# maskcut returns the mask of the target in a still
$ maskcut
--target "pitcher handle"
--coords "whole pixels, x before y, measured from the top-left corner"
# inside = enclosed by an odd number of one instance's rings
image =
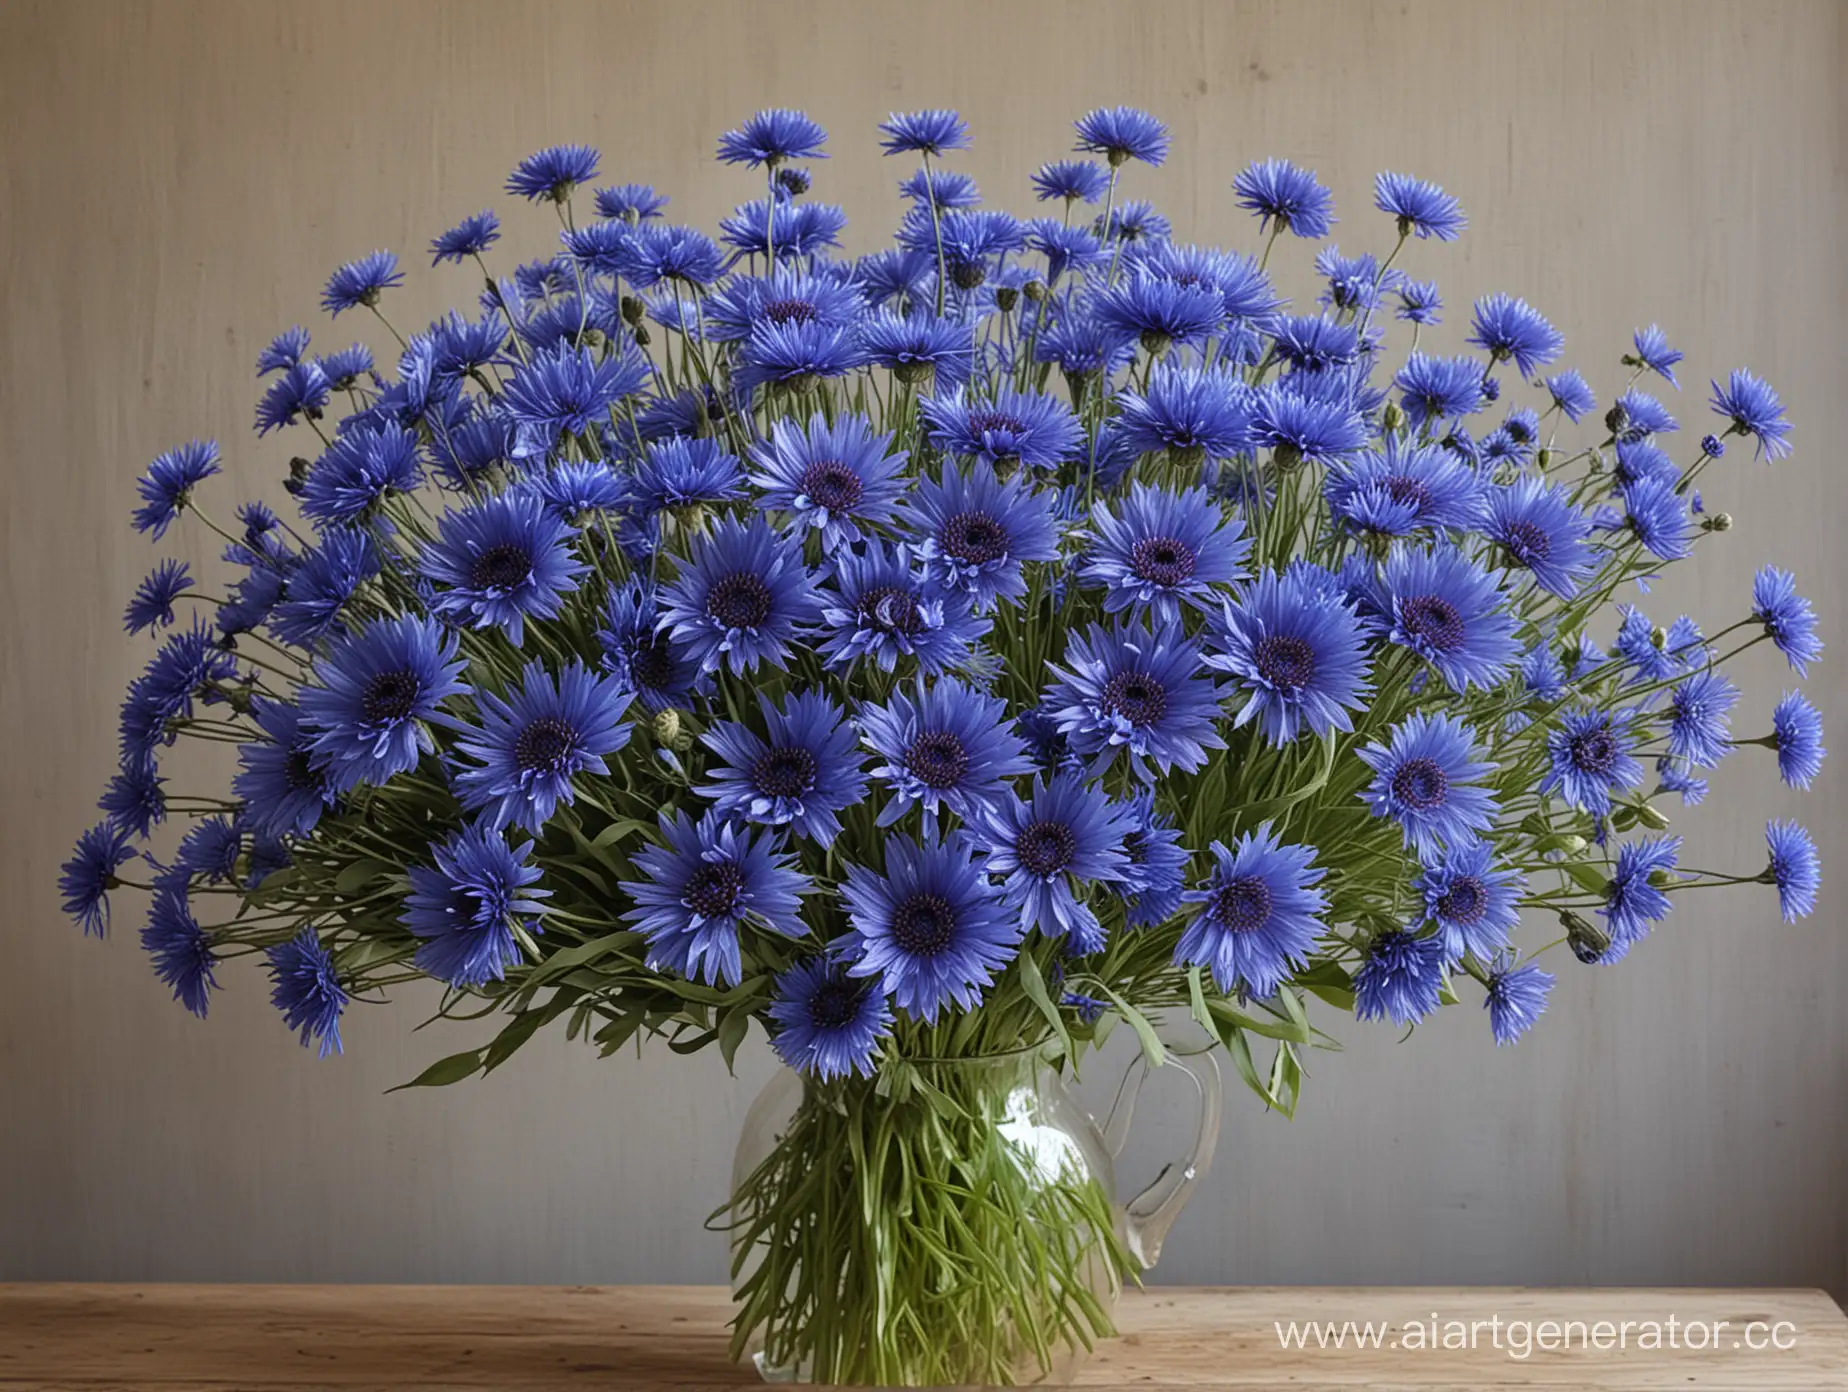
[[[1155,1267],[1166,1235],[1196,1187],[1209,1170],[1217,1145],[1222,1097],[1222,1076],[1216,1057],[1210,1052],[1183,1054],[1169,1050],[1163,1066],[1176,1066],[1194,1082],[1199,1100],[1198,1124],[1193,1141],[1184,1157],[1166,1164],[1151,1184],[1124,1205],[1126,1246],[1144,1271]],[[1150,1069],[1145,1055],[1138,1055],[1126,1072],[1103,1127],[1104,1144],[1114,1159],[1127,1142],[1137,1098]]]

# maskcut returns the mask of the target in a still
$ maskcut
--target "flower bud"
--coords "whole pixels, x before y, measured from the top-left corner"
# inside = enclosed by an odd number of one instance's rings
[[[1388,401],[1383,411],[1383,427],[1389,433],[1395,432],[1401,428],[1405,420],[1402,410],[1395,404]]]
[[[1670,824],[1670,819],[1650,804],[1645,803],[1637,806],[1637,819],[1647,829],[1659,831],[1666,829]]]
[[[653,719],[652,730],[655,740],[660,743],[671,745],[678,737],[681,730],[680,717],[676,710],[669,708],[658,712]]]
[[[1720,512],[1713,515],[1707,524],[1713,532],[1724,532],[1729,531],[1733,524],[1733,520],[1730,514],[1725,512]]]
[[[1012,312],[1018,303],[1019,291],[1012,287],[1003,287],[996,290],[995,299],[997,307],[1004,313]]]
[[[1031,303],[1037,304],[1042,302],[1047,298],[1048,290],[1046,285],[1036,280],[1026,282],[1022,292]]]
[[[1610,938],[1602,927],[1574,912],[1564,910],[1560,915],[1560,920],[1566,931],[1569,945],[1579,961],[1589,964],[1596,962],[1610,948]]]

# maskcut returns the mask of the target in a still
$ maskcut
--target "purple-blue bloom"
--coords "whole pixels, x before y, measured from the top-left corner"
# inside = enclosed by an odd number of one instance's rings
[[[1317,239],[1327,235],[1334,221],[1332,196],[1317,180],[1314,172],[1302,169],[1285,160],[1269,159],[1252,164],[1236,176],[1233,186],[1239,207],[1259,217],[1261,230],[1287,230],[1301,238]]]
[[[1396,218],[1401,239],[1415,233],[1420,239],[1433,238],[1443,241],[1453,241],[1467,226],[1467,220],[1457,199],[1443,191],[1438,185],[1406,175],[1383,171],[1375,177],[1375,207]]]
[[[1784,694],[1774,708],[1772,742],[1776,753],[1780,777],[1788,786],[1807,790],[1821,769],[1826,753],[1820,712],[1800,692],[1792,691]]]
[[[880,1040],[890,1034],[893,1020],[888,999],[877,981],[849,979],[841,962],[822,955],[799,963],[777,977],[774,996],[767,1013],[774,1027],[770,1040],[779,1057],[790,1067],[823,1081],[855,1075],[870,1077],[875,1073],[875,1055]]]
[[[1483,1005],[1489,1011],[1491,1030],[1498,1046],[1513,1044],[1530,1029],[1545,1008],[1546,999],[1556,980],[1552,974],[1530,964],[1491,972]]]
[[[288,941],[267,949],[266,958],[272,981],[271,1003],[283,1014],[288,1028],[298,1032],[304,1048],[318,1041],[320,1057],[343,1051],[339,1030],[339,1021],[350,998],[340,983],[331,956],[310,925]]]
[[[1781,459],[1791,452],[1788,436],[1791,428],[1784,416],[1783,407],[1776,390],[1745,368],[1733,370],[1726,387],[1712,381],[1711,409],[1729,422],[1727,434],[1751,435],[1757,442],[1756,455],[1773,460]]]
[[[1771,860],[1762,878],[1776,885],[1781,915],[1786,923],[1794,922],[1814,912],[1821,884],[1820,860],[1813,841],[1806,829],[1796,822],[1774,820],[1767,824],[1766,837]]]
[[[842,829],[838,813],[864,800],[868,787],[855,734],[844,713],[823,691],[792,691],[781,707],[765,695],[759,699],[764,735],[732,720],[715,723],[700,739],[723,763],[706,766],[710,781],[696,788],[720,814],[756,824],[790,827],[794,833],[828,846]]]
[[[1389,1019],[1400,1027],[1410,1026],[1439,1007],[1447,966],[1443,941],[1437,936],[1418,937],[1407,931],[1395,929],[1377,935],[1369,945],[1365,959],[1354,974],[1355,1016],[1363,1020]]]
[[[414,958],[417,968],[454,987],[476,987],[505,979],[506,970],[523,959],[517,934],[541,932],[538,924],[525,921],[541,915],[550,890],[535,887],[543,874],[531,861],[531,842],[511,846],[500,831],[478,821],[430,847],[434,866],[413,865],[406,870],[411,885],[400,920],[421,941]]]
[[[1111,166],[1117,166],[1133,158],[1154,166],[1162,164],[1168,152],[1170,139],[1166,125],[1146,112],[1125,106],[1095,109],[1075,121],[1078,151],[1104,155]]]
[[[1272,997],[1293,971],[1305,967],[1325,926],[1320,919],[1328,904],[1326,893],[1316,887],[1327,872],[1314,864],[1315,848],[1283,843],[1269,823],[1240,837],[1231,849],[1216,840],[1211,847],[1215,865],[1205,883],[1184,893],[1183,902],[1200,906],[1176,943],[1175,965],[1205,967],[1222,993],[1246,991],[1260,998]]]
[[[1006,903],[1017,914],[1021,933],[1036,930],[1048,938],[1063,938],[1071,955],[1084,956],[1102,950],[1106,933],[1094,910],[1078,896],[1078,888],[1091,883],[1126,880],[1130,866],[1122,845],[1131,828],[1125,807],[1109,800],[1100,787],[1087,786],[1081,773],[1069,770],[1044,781],[1036,777],[1028,799],[1009,796],[1004,804],[985,806],[977,815],[978,841],[986,848],[985,871],[1002,882]]]
[[[1480,783],[1498,771],[1496,765],[1480,760],[1475,732],[1455,717],[1444,713],[1419,711],[1394,728],[1387,743],[1374,743],[1355,751],[1376,775],[1361,795],[1375,816],[1390,816],[1400,824],[1405,843],[1426,860],[1437,858],[1444,848],[1463,844],[1492,828],[1498,805],[1494,792]]]

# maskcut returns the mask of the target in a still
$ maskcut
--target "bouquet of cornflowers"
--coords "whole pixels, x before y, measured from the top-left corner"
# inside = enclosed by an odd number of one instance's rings
[[[1163,1013],[1197,1022],[1269,1107],[1294,1109],[1316,1009],[1411,1026],[1444,1003],[1481,1002],[1497,1043],[1515,1041],[1543,1010],[1554,948],[1592,965],[1620,961],[1686,888],[1773,885],[1786,920],[1812,911],[1820,879],[1813,841],[1792,821],[1768,826],[1768,862],[1733,873],[1682,866],[1663,802],[1699,802],[1710,771],[1741,743],[1771,749],[1786,783],[1807,788],[1824,756],[1817,710],[1793,691],[1752,738],[1734,738],[1726,661],[1769,641],[1800,675],[1821,650],[1811,605],[1771,566],[1716,632],[1643,612],[1650,580],[1730,526],[1697,489],[1732,441],[1774,461],[1791,448],[1777,393],[1744,369],[1712,387],[1717,427],[1675,461],[1671,413],[1636,384],[1650,373],[1672,388],[1681,357],[1654,325],[1637,333],[1608,406],[1560,358],[1563,337],[1525,301],[1498,294],[1476,301],[1464,357],[1419,351],[1440,295],[1397,268],[1405,250],[1464,230],[1459,203],[1430,182],[1384,172],[1374,185],[1385,256],[1318,252],[1319,302],[1293,312],[1266,276],[1278,240],[1328,234],[1332,197],[1311,172],[1271,159],[1236,175],[1237,202],[1258,220],[1254,255],[1178,243],[1152,205],[1123,196],[1132,164],[1161,165],[1168,132],[1149,114],[1117,107],[1078,120],[1077,152],[1031,176],[1040,216],[994,211],[943,159],[969,141],[953,111],[893,115],[883,148],[912,162],[895,246],[857,259],[836,254],[846,215],[807,196],[826,133],[801,112],[764,111],[720,140],[719,159],[762,171],[765,189],[708,235],[665,219],[666,198],[638,184],[596,188],[598,153],[565,145],[523,160],[507,188],[557,217],[560,246],[504,277],[490,267],[501,223],[485,210],[436,238],[431,256],[486,277],[477,303],[406,337],[385,313],[400,265],[381,251],[335,271],[323,307],[370,314],[401,349],[392,374],[361,343],[316,357],[299,327],[264,349],[257,434],[293,429],[289,518],[254,500],[221,525],[200,503],[220,453],[202,441],[163,453],[141,482],[135,527],[158,538],[185,512],[222,537],[232,576],[207,595],[184,564],[166,560],[134,592],[125,626],[165,637],[121,709],[120,766],[62,878],[69,912],[100,936],[119,885],[152,893],[142,943],[179,1001],[202,1016],[229,958],[263,957],[286,1024],[328,1054],[349,1004],[421,976],[444,984],[443,1014],[507,1016],[492,1042],[433,1065],[422,1085],[492,1070],[553,1021],[607,1055],[644,1035],[732,1056],[756,1023],[810,1086],[801,1121],[730,1207],[744,1246],[780,1250],[740,1314],[739,1335],[831,1377],[1006,1376],[1008,1350],[966,1350],[1011,1320],[1032,1350],[1108,1329],[1107,1312],[1082,1296],[1089,1246],[1018,1236],[1064,1225],[1126,1263],[1095,1192],[1074,1185],[1055,1212],[964,1174],[978,1111],[927,1065],[1027,1051],[1069,1067],[1120,1021],[1158,1062]],[[169,792],[160,759],[180,737],[238,747],[228,792]],[[932,1185],[956,1193],[962,1217],[912,1241]],[[174,848],[143,849],[170,817],[186,827]],[[1382,366],[1389,326],[1410,344],[1396,371]]]

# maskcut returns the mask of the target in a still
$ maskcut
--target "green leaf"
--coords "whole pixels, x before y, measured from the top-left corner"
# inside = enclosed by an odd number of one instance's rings
[[[722,1016],[717,1035],[719,1049],[729,1071],[733,1069],[736,1052],[747,1036],[752,1016],[747,1009],[735,1008]]]
[[[649,832],[650,828],[645,822],[633,819],[623,819],[615,822],[600,832],[590,843],[594,848],[602,849],[618,844],[632,835]]]
[[[1135,1032],[1141,1045],[1143,1054],[1151,1068],[1162,1066],[1166,1060],[1166,1052],[1153,1026],[1143,1013],[1132,1006],[1107,984],[1103,988],[1119,1012]]]
[[[1189,969],[1188,976],[1190,1011],[1192,1018],[1208,1033],[1217,1036],[1218,1032],[1213,1022],[1204,994],[1202,980],[1202,968],[1196,965]]]
[[[388,1090],[393,1092],[410,1088],[447,1086],[473,1076],[481,1066],[481,1050],[472,1050],[445,1057],[432,1064],[413,1080]]]
[[[1595,866],[1579,860],[1562,863],[1561,869],[1580,886],[1590,892],[1602,896],[1608,892],[1609,882],[1603,871]]]
[[[1072,1042],[1063,1017],[1051,998],[1048,987],[1039,965],[1029,950],[1022,950],[1017,956],[1018,971],[1024,993],[1053,1029],[1069,1057],[1073,1051]]]
[[[335,878],[333,887],[336,893],[343,895],[351,895],[368,882],[380,876],[399,872],[399,867],[378,859],[360,859],[346,866]]]

